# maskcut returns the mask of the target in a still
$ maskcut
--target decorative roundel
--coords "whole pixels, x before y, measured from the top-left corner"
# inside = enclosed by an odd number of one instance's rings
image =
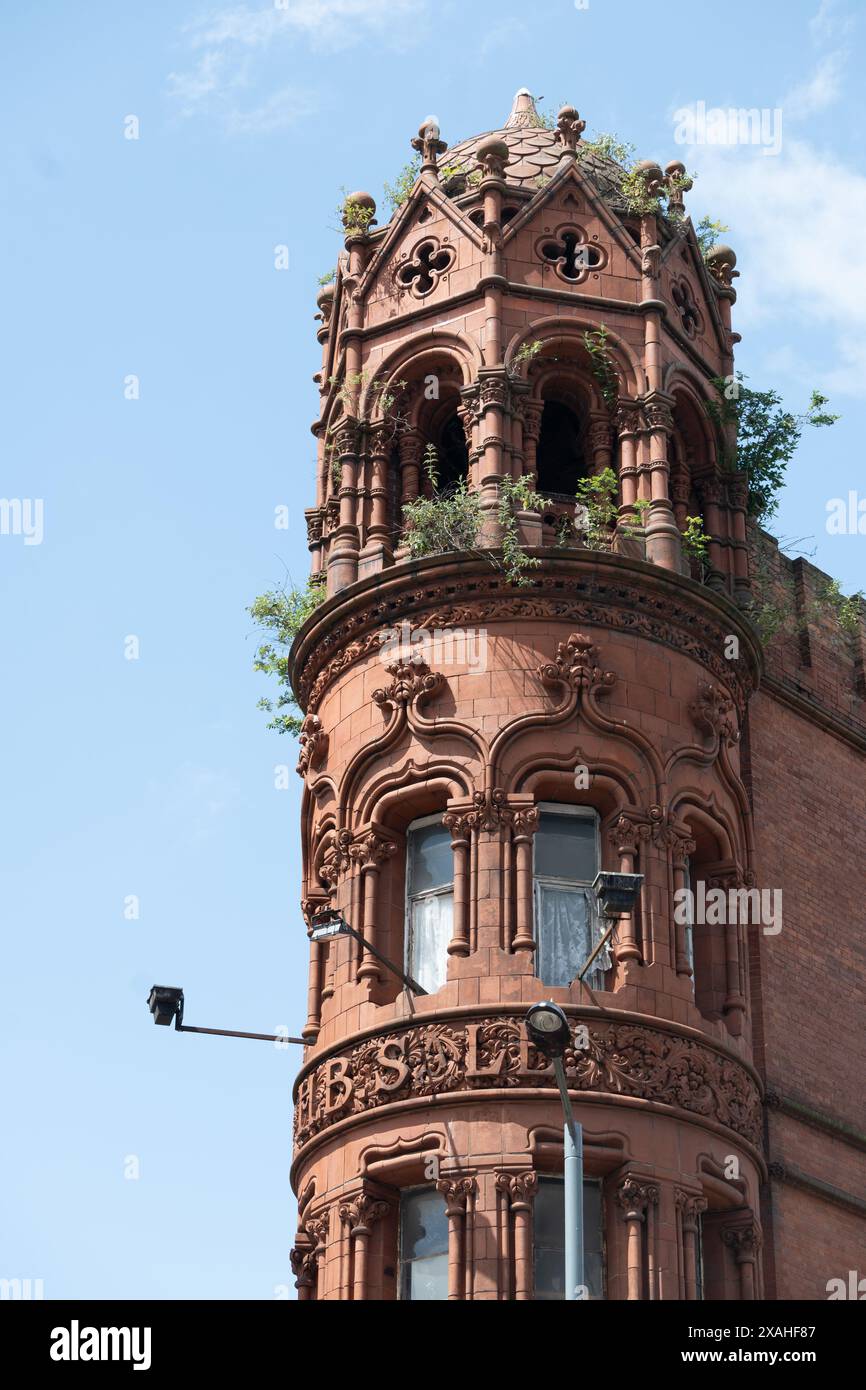
[[[415,298],[423,298],[430,294],[436,287],[444,273],[448,271],[454,263],[455,253],[452,247],[440,244],[437,238],[429,237],[418,243],[412,252],[400,263],[395,272],[395,279],[398,285],[410,291]]]
[[[594,237],[588,238],[584,229],[576,224],[566,224],[557,228],[555,232],[538,239],[536,246],[536,253],[542,261],[552,266],[555,274],[568,285],[575,285],[584,282],[591,273],[604,267],[607,263],[607,254]]]

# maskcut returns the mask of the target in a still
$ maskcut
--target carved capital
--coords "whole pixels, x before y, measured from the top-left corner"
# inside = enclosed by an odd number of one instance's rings
[[[378,867],[397,852],[398,847],[395,842],[387,840],[378,831],[370,830],[357,837],[350,846],[349,853],[351,860],[363,868]]]
[[[444,1196],[446,1205],[446,1212],[448,1216],[465,1216],[468,1202],[470,1197],[477,1189],[476,1179],[471,1176],[459,1178],[441,1178],[436,1183],[436,1189]]]
[[[621,1207],[625,1221],[644,1221],[647,1206],[658,1204],[659,1190],[655,1184],[628,1177],[616,1189],[616,1202]]]
[[[675,1191],[675,1203],[682,1216],[683,1225],[685,1229],[696,1229],[697,1223],[700,1216],[707,1208],[707,1201],[703,1196],[678,1188]]]
[[[363,1192],[356,1197],[340,1204],[338,1210],[340,1221],[349,1228],[350,1233],[353,1238],[359,1235],[367,1235],[374,1224],[388,1213],[389,1207],[387,1202],[376,1200]]]
[[[737,1265],[749,1262],[753,1262],[757,1259],[762,1243],[762,1238],[760,1229],[755,1220],[744,1222],[722,1228],[722,1241],[733,1251]]]

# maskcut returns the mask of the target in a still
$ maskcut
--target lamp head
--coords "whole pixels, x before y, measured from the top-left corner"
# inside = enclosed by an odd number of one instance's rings
[[[183,1016],[184,1000],[184,994],[183,989],[175,987],[163,987],[154,985],[150,991],[147,1002],[155,1023],[160,1026],[170,1026],[174,1019],[176,1029],[180,1028]]]
[[[571,1029],[564,1011],[550,1000],[530,1006],[525,1021],[531,1042],[546,1056],[550,1058],[561,1057],[565,1049],[571,1042]]]

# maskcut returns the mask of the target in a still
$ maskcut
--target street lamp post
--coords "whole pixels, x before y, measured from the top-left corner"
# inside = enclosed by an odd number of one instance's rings
[[[552,1063],[561,1099],[564,1117],[564,1189],[565,1223],[565,1301],[578,1301],[585,1296],[584,1266],[583,1207],[583,1151],[582,1128],[575,1118],[571,1104],[563,1062],[564,1051],[571,1041],[571,1032],[567,1017],[558,1005],[548,1001],[530,1006],[526,1021],[530,1038],[536,1046]]]

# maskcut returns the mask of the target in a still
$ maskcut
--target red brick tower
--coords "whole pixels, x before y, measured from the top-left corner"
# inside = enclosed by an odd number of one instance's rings
[[[548,130],[522,91],[504,128],[447,150],[432,123],[419,132],[420,173],[409,197],[382,228],[368,194],[352,195],[335,282],[320,294],[321,400],[317,505],[307,513],[314,573],[327,593],[292,648],[292,682],[306,712],[301,755],[305,917],[336,907],[369,945],[424,986],[414,993],[353,937],[311,943],[306,1053],[296,1087],[294,1180],[300,1224],[293,1260],[302,1299],[538,1299],[562,1297],[562,1116],[553,1074],[524,1033],[527,1005],[550,997],[564,1008],[575,1030],[566,1073],[584,1135],[586,1263],[589,1296],[621,1300],[765,1297],[760,1190],[768,1175],[755,1014],[762,927],[689,919],[673,909],[677,890],[748,889],[757,883],[755,792],[745,754],[749,704],[761,680],[761,650],[750,621],[746,478],[725,470],[706,409],[714,378],[733,374],[733,253],[720,246],[705,261],[683,209],[683,165],[642,166],[643,205],[622,191],[623,169],[582,141],[583,121],[568,107]],[[465,481],[483,520],[476,546],[413,559],[400,509],[432,490],[423,462],[433,444],[442,488]],[[643,874],[640,902],[582,983],[576,978],[600,934],[590,886],[600,868]],[[517,538],[537,563],[517,585],[503,559],[502,480],[531,477],[545,503],[517,512]],[[612,468],[618,480],[618,514],[606,534],[587,537],[574,489]],[[701,516],[710,541],[706,565],[689,562],[681,545],[688,515]]]

